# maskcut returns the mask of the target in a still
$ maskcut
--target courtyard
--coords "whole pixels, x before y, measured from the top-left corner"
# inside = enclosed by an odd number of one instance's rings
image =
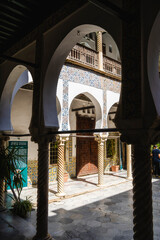
[[[104,176],[104,184],[101,188],[97,187],[97,175],[86,176],[70,180],[65,183],[65,197],[61,198],[56,196],[57,188],[56,184],[51,184],[49,187],[49,204],[48,231],[55,240],[116,240],[133,240],[133,219],[132,206],[133,202],[132,185],[132,181],[125,178],[126,172],[121,170],[118,174]],[[0,230],[0,239],[11,239],[15,240],[26,239],[32,239],[36,232],[36,204],[37,188],[35,187],[23,189],[21,197],[24,199],[30,197],[34,205],[34,209],[29,217],[25,220],[16,216],[12,216],[8,211],[2,212],[0,214],[1,229]],[[154,240],[160,240],[160,233],[159,229],[160,225],[159,221],[160,213],[160,179],[156,178],[152,180],[153,194],[153,206]],[[8,197],[7,200],[8,208],[11,203]]]

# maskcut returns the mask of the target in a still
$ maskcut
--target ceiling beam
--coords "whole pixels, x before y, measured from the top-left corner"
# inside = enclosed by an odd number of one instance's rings
[[[0,55],[0,58],[10,61],[18,63],[29,66],[35,68],[39,67],[37,65],[37,64],[29,62],[23,60],[8,56],[4,55]]]

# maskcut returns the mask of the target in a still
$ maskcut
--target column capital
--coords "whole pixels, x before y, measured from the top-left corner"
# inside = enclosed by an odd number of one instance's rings
[[[104,143],[106,140],[107,142],[108,134],[104,135],[106,134],[94,134],[95,140],[96,141],[99,143]]]
[[[59,144],[63,144],[67,141],[69,140],[69,136],[67,135],[60,135],[60,134],[56,136],[56,140],[57,140]]]

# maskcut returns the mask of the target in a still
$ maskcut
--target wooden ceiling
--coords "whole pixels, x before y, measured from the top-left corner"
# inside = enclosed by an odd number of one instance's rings
[[[37,26],[42,23],[45,19],[58,10],[66,3],[70,1],[66,0],[60,0],[55,2],[54,0],[51,1],[47,0],[43,1],[35,0],[1,0],[0,3],[0,54],[3,54],[4,51],[8,49],[16,42],[27,34],[31,31]]]

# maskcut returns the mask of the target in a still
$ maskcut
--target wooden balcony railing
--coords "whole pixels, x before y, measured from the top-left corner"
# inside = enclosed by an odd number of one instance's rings
[[[70,52],[67,58],[69,60],[71,60],[75,62],[83,64],[84,66],[88,66],[98,70],[98,52],[78,44],[74,46]],[[121,64],[117,61],[112,59],[105,56],[103,56],[103,71],[110,74],[111,75],[119,77],[121,77]]]
[[[67,58],[68,59],[70,59],[77,62],[84,64],[88,66],[94,67],[94,68],[98,69],[98,57],[97,52],[91,49],[89,49],[81,45],[75,45],[70,52]]]

